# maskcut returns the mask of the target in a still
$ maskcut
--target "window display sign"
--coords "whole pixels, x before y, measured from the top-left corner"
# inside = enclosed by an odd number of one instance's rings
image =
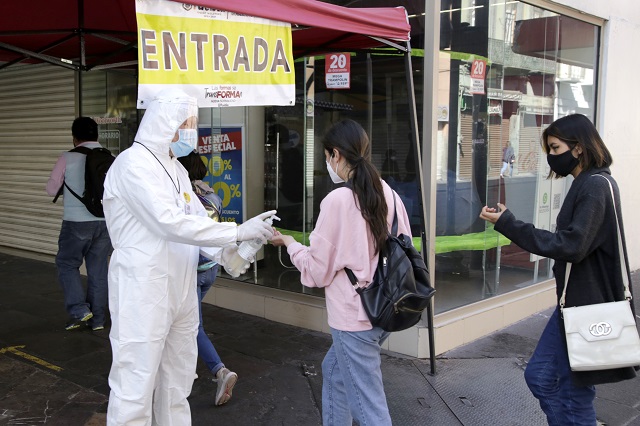
[[[242,155],[242,146],[243,134],[241,126],[214,128],[212,133],[212,127],[200,127],[197,151],[207,166],[209,172],[203,180],[222,198],[222,208],[221,221],[242,223],[243,219],[243,195],[242,166],[243,162]]]
[[[485,94],[485,83],[486,65],[486,61],[482,60],[473,60],[471,68],[471,82],[470,93],[475,94]]]
[[[144,109],[157,93],[168,86],[178,88],[197,99],[199,108],[215,107],[263,105],[293,105],[295,101],[295,80],[292,49],[291,24],[282,22],[166,0],[145,1],[136,0],[136,13],[138,32],[138,108]]]
[[[550,169],[546,160],[546,155],[540,150],[539,154],[535,204],[534,207],[534,224],[536,228],[547,230],[551,232],[556,232],[556,220],[559,213],[562,202],[565,185],[567,178],[558,180],[554,179],[547,179]],[[545,257],[534,254],[530,254],[530,261],[533,262],[543,259]]]
[[[325,56],[325,80],[327,89],[350,89],[350,53],[333,53]]]

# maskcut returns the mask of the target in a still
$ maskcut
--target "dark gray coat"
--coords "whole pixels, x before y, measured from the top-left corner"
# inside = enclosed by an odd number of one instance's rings
[[[556,232],[538,229],[531,224],[517,220],[509,210],[502,213],[494,228],[526,251],[556,260],[553,269],[556,281],[556,291],[559,299],[564,286],[566,263],[571,261],[572,267],[566,298],[566,306],[581,306],[591,304],[624,300],[624,295],[620,257],[617,238],[616,221],[610,188],[605,180],[593,174],[599,174],[607,178],[613,185],[617,212],[622,234],[625,262],[627,267],[625,272],[631,282],[626,251],[618,188],[608,168],[585,171],[579,174],[572,184],[558,215]],[[635,377],[634,368],[617,369],[574,373],[572,375],[575,385],[582,386],[621,381]]]

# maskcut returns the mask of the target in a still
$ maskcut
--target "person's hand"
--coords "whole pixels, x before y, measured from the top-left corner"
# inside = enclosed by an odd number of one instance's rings
[[[274,234],[272,238],[270,239],[270,243],[275,246],[288,246],[296,241],[293,237],[289,235],[285,235],[276,230],[274,230]]]
[[[219,263],[224,267],[226,272],[233,277],[236,278],[243,274],[247,271],[249,267],[251,262],[244,260],[239,255],[237,259],[245,261],[243,263],[234,269],[231,268],[231,262],[234,258],[238,250],[238,244],[233,244],[222,248],[221,255]]]
[[[260,214],[246,221],[238,226],[237,231],[237,241],[244,241],[257,239],[261,241],[263,245],[273,236],[273,229],[271,225],[264,220],[276,214],[276,210],[272,210]]]
[[[483,207],[480,216],[480,218],[489,222],[495,224],[502,214],[507,209],[505,205],[500,203],[497,203],[499,210],[495,208],[491,208],[487,206]]]

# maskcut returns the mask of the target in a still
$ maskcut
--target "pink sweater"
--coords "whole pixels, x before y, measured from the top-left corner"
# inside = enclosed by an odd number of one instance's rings
[[[315,228],[310,236],[310,247],[305,246],[297,242],[289,245],[287,249],[293,263],[301,273],[301,283],[308,287],[325,287],[325,294],[329,326],[335,329],[345,331],[360,331],[372,329],[359,297],[345,273],[344,267],[351,268],[360,283],[370,283],[377,267],[378,255],[374,253],[374,246],[367,224],[355,203],[352,190],[344,187],[333,190],[321,201],[320,212]],[[396,206],[399,232],[411,236],[408,216],[400,197],[396,195]],[[387,220],[390,231],[393,218],[393,197],[391,188],[382,181],[389,212]]]

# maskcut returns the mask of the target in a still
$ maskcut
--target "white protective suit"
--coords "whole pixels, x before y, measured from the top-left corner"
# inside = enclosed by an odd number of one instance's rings
[[[174,94],[154,100],[146,111],[133,145],[117,157],[107,175],[103,201],[106,221],[114,249],[109,266],[109,304],[112,322],[110,337],[114,360],[109,376],[110,394],[107,419],[107,425],[148,425],[153,424],[183,426],[192,424],[187,398],[192,388],[197,360],[196,334],[199,320],[196,282],[199,247],[218,247],[237,243],[237,224],[212,221],[193,192],[187,172],[177,160],[169,155],[170,143],[179,127],[188,117],[197,116],[197,106],[194,99]]]

